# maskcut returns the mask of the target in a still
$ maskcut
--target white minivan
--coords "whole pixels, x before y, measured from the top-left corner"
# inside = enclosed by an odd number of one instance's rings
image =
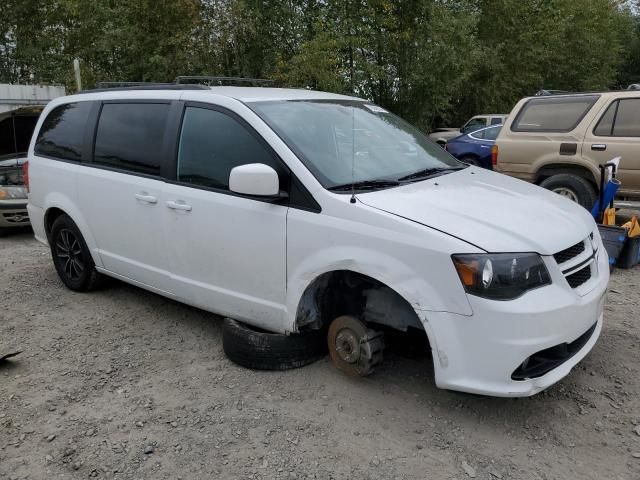
[[[320,335],[336,366],[349,373],[366,375],[381,361],[385,332],[420,332],[432,351],[436,385],[442,388],[499,396],[530,396],[559,381],[592,349],[602,329],[604,300],[609,276],[608,258],[593,219],[585,209],[542,188],[489,171],[461,164],[411,125],[377,105],[358,98],[305,90],[250,87],[158,86],[151,85],[80,93],[51,101],[41,116],[28,152],[29,215],[37,239],[50,246],[56,270],[68,288],[87,292],[103,274],[232,319],[228,326],[243,326],[251,339],[237,357],[249,365],[255,357],[267,362],[274,356],[301,355],[314,348],[307,343]],[[268,346],[277,344],[284,347],[272,355]],[[305,364],[301,357],[288,366]]]

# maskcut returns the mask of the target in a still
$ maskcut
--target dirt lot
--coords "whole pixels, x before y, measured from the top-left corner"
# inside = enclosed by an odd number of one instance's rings
[[[222,352],[220,318],[115,281],[99,292],[81,295],[66,290],[56,276],[47,250],[26,232],[0,239],[0,350],[21,349],[25,352],[0,370],[0,478],[108,478],[163,479],[220,478],[513,479],[640,479],[640,269],[614,273],[602,337],[590,355],[562,382],[536,397],[525,399],[495,399],[443,391],[434,387],[431,361],[389,354],[383,367],[369,379],[350,379],[336,371],[327,358],[306,368],[284,372],[254,372],[231,365]]]

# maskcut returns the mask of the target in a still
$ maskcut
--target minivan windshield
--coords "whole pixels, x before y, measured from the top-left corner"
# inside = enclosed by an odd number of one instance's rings
[[[416,128],[379,106],[361,101],[312,100],[296,101],[268,101],[251,103],[250,107],[280,136],[304,163],[325,188],[337,191],[346,190],[353,184],[359,189],[375,189],[391,187],[407,181],[416,181],[442,174],[465,167]]]

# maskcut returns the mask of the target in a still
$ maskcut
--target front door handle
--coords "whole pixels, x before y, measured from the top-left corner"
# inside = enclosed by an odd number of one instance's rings
[[[605,144],[592,144],[591,146],[591,150],[596,151],[605,151],[607,147],[607,145]]]
[[[154,196],[150,195],[145,192],[142,193],[136,194],[135,193],[135,198],[141,202],[151,204],[156,204],[158,199]]]
[[[177,201],[167,201],[166,204],[168,208],[176,210],[187,211],[191,211],[192,209],[191,205],[186,204],[184,201],[179,200]]]

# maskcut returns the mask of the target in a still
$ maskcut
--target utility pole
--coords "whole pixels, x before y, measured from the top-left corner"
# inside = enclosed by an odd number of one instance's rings
[[[73,60],[73,65],[77,90],[78,92],[82,90],[81,79],[80,69],[79,58],[78,60],[77,58]]]

